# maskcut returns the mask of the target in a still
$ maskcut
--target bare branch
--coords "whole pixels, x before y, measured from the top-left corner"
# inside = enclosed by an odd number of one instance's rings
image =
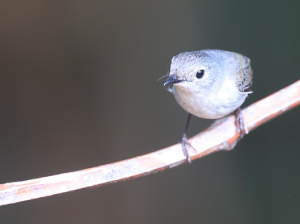
[[[9,183],[0,185],[0,205],[4,205],[53,195],[85,188],[92,187],[137,177],[174,167],[181,164],[185,163],[186,159],[182,151],[181,144],[175,144],[175,145],[144,155],[118,162],[110,164],[73,172],[19,182]],[[288,110],[300,104],[300,80],[293,84],[253,104],[242,111],[246,127],[251,131],[262,124],[278,116]],[[214,123],[206,130],[188,140],[198,152],[190,151],[191,160],[197,159],[214,152],[221,150],[228,150],[233,148],[238,141],[239,135],[236,131],[233,115],[226,118],[219,120]]]

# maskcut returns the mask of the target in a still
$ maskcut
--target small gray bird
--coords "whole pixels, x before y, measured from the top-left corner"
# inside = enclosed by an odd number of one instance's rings
[[[187,131],[191,115],[207,119],[216,119],[224,117],[234,111],[236,118],[236,126],[241,138],[248,132],[244,125],[243,119],[240,108],[247,96],[251,93],[253,76],[252,70],[250,64],[250,59],[240,54],[221,50],[200,50],[202,51],[183,52],[173,57],[171,62],[170,69],[167,75],[168,76],[163,85],[167,86],[169,91],[173,93],[176,100],[182,108],[189,113],[184,133],[181,140],[183,151],[188,161],[191,163],[187,148],[187,146],[193,148],[187,139]]]

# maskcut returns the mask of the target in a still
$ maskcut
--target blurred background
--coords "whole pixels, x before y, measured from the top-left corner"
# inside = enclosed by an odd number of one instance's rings
[[[253,93],[245,102],[244,107],[294,82],[299,79],[300,37],[300,1],[254,1],[222,0],[182,1],[176,0],[156,1],[49,1],[45,0],[11,1],[3,0],[0,5],[0,183],[19,181],[73,171],[118,161],[151,152],[178,142],[183,132],[187,114],[175,101],[172,95],[163,88],[163,80],[157,82],[158,78],[166,74],[172,57],[180,52],[212,48],[238,52],[251,58],[254,75]],[[0,223],[92,223],[173,223],[300,223],[300,167],[299,116],[300,108],[296,108],[251,132],[231,152],[220,152],[166,171],[128,181],[0,207]],[[192,136],[206,128],[212,121],[193,117],[188,135]]]

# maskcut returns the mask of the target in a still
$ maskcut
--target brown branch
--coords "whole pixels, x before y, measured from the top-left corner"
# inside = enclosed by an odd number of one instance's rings
[[[100,185],[137,177],[169,168],[171,168],[186,162],[180,143],[145,155],[110,164],[96,167],[74,172],[67,173],[25,181],[4,184],[0,185],[0,205],[4,205],[53,195],[57,194]],[[300,104],[300,80],[293,84],[253,104],[242,111],[244,117],[245,125],[250,131],[264,123],[278,116],[284,112]],[[236,131],[233,116],[217,121],[206,130],[188,140],[198,152],[190,151],[191,159],[194,160],[214,152],[221,150],[228,150],[234,147],[238,140],[239,135]]]

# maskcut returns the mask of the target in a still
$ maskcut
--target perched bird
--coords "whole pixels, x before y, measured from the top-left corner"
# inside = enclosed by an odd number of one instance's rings
[[[250,59],[240,54],[221,50],[205,50],[186,52],[181,53],[173,57],[171,62],[170,69],[167,75],[168,76],[163,85],[167,86],[169,91],[173,93],[176,100],[182,108],[189,113],[184,133],[181,140],[183,151],[188,161],[191,163],[187,148],[187,146],[193,148],[187,139],[187,131],[191,115],[207,119],[216,119],[224,117],[231,113],[235,113],[237,130],[241,137],[248,132],[244,125],[243,118],[240,109],[248,94],[252,93],[252,85],[253,75],[250,63]]]

